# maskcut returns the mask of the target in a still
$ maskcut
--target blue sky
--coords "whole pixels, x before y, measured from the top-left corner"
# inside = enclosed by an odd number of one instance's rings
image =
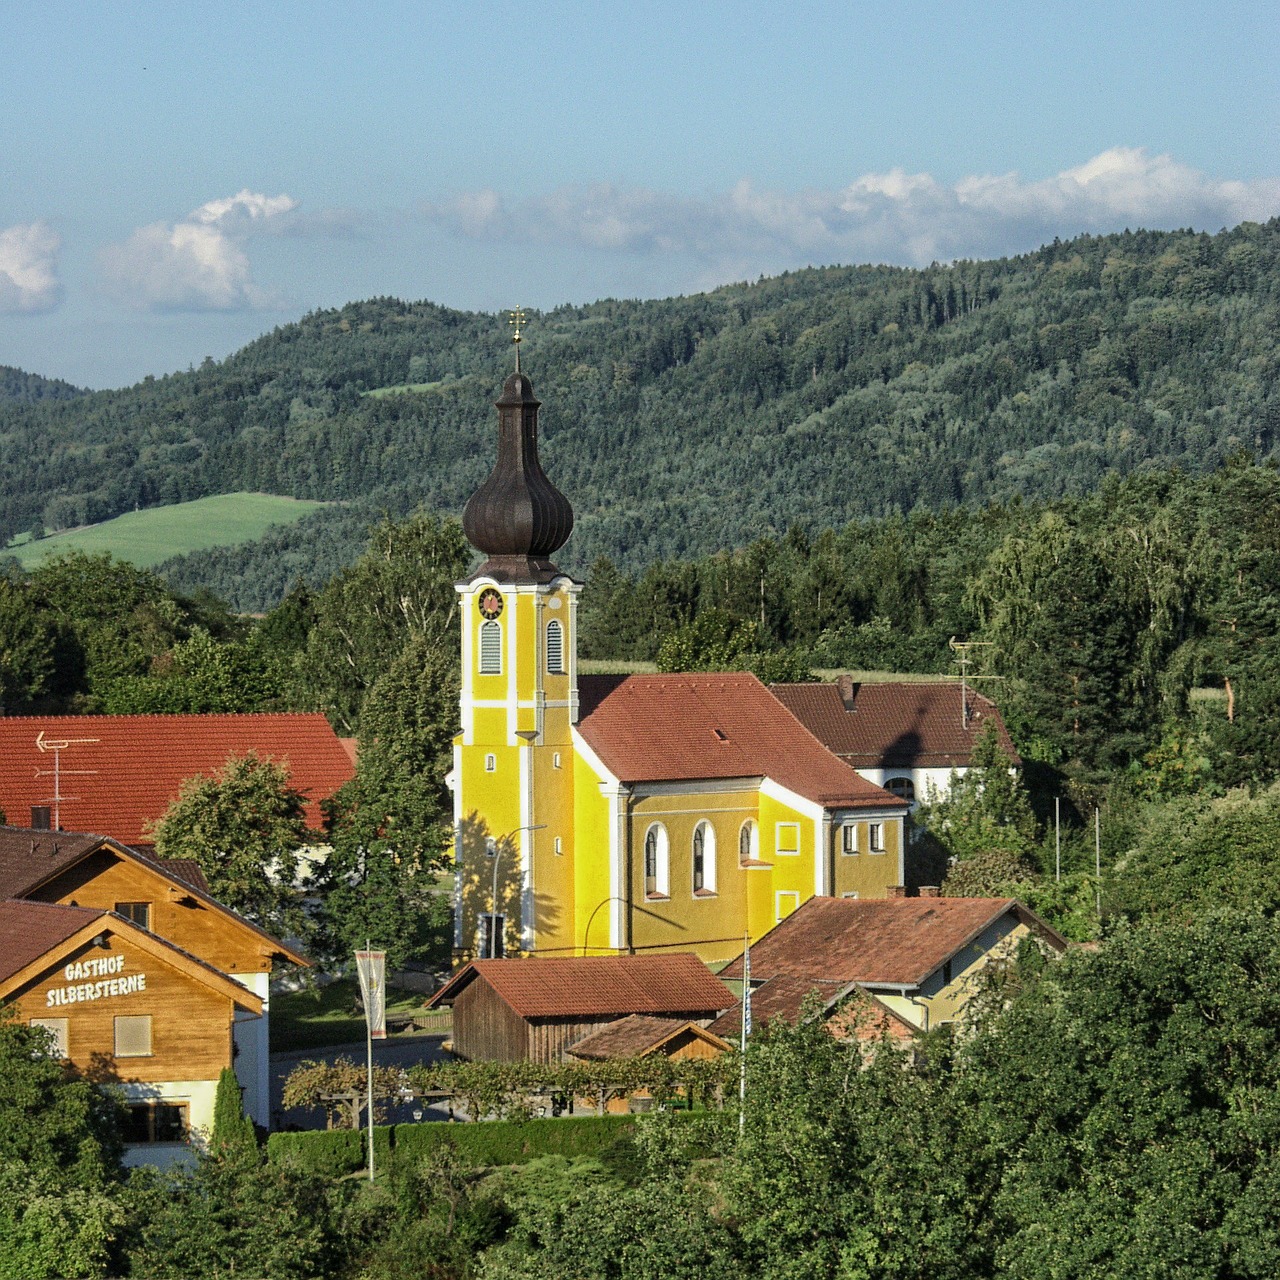
[[[858,261],[922,262],[1023,251],[1053,237],[1142,225],[1216,228],[1280,213],[1280,6],[1271,3],[1059,4],[666,3],[229,3],[118,5],[0,0],[6,58],[0,82],[0,362],[94,386],[118,385],[227,354],[253,337],[310,310],[382,293],[482,310],[689,292],[802,265]]]

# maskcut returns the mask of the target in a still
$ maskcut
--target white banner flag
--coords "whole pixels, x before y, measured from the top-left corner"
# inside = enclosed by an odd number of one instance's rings
[[[359,983],[371,1037],[376,1040],[386,1038],[385,1019],[385,951],[356,951],[356,958]]]

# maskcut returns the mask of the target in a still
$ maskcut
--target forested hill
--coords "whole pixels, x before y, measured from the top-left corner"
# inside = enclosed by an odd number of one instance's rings
[[[1280,220],[1217,234],[1135,232],[1056,243],[1021,258],[910,270],[868,266],[808,270],[684,298],[560,308],[530,320],[523,361],[543,402],[543,462],[579,515],[563,564],[581,567],[603,553],[628,566],[743,544],[771,529],[829,527],[898,510],[1091,491],[1105,472],[1177,464],[1198,472],[1241,450],[1266,458],[1280,443]],[[26,405],[0,402],[0,533],[92,522],[128,509],[234,490],[263,490],[305,498],[364,499],[360,507],[402,512],[416,505],[455,514],[491,464],[495,418],[491,403],[511,362],[506,323],[495,317],[381,298],[311,315],[261,338],[227,360],[123,390]],[[360,542],[349,507],[300,527],[293,566],[305,570],[309,547],[341,560]],[[183,570],[218,578],[216,555]],[[264,566],[242,551],[239,574],[253,576]],[[281,566],[279,546],[260,560]]]
[[[84,390],[62,380],[46,378],[15,367],[0,365],[0,402],[15,402],[29,404],[47,400],[68,400],[87,394]]]

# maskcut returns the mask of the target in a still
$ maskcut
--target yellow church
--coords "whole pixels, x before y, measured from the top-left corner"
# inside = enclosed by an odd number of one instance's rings
[[[462,525],[471,544],[488,558],[458,588],[461,610],[461,724],[449,780],[454,800],[456,840],[455,953],[459,960],[517,955],[566,956],[694,951],[709,963],[730,959],[813,896],[882,898],[904,883],[904,801],[865,780],[819,742],[755,676],[744,672],[613,676],[579,675],[576,662],[579,584],[550,561],[573,531],[572,506],[544,474],[537,456],[539,402],[518,363],[498,399],[497,465],[466,505]]]

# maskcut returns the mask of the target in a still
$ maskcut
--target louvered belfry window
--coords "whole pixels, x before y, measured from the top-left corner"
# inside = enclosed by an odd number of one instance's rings
[[[561,623],[557,620],[552,620],[547,624],[546,635],[546,662],[548,674],[564,674],[564,656],[563,629]]]
[[[480,674],[501,674],[502,666],[501,656],[502,646],[502,633],[501,624],[495,621],[488,621],[481,624],[480,631]]]

